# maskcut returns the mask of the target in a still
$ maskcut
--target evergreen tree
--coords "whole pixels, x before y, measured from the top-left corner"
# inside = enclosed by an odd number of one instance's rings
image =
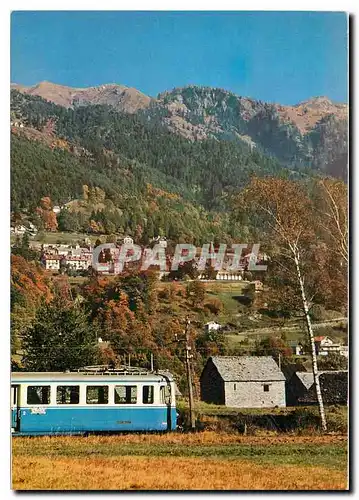
[[[69,303],[57,297],[52,303],[43,305],[38,311],[31,327],[26,330],[23,340],[23,347],[24,351],[23,364],[28,371],[63,371],[79,368],[83,366],[95,364],[98,356],[97,338],[98,336],[96,328],[90,323],[87,316],[80,306]]]
[[[28,261],[38,260],[40,256],[39,252],[35,251],[30,248],[30,244],[29,237],[27,233],[25,233],[20,240],[18,237],[11,251],[13,255],[18,255],[22,257]]]
[[[80,230],[80,225],[78,219],[77,213],[73,213],[66,209],[65,210],[61,210],[57,218],[58,224],[58,228],[60,231],[64,231],[75,232]]]

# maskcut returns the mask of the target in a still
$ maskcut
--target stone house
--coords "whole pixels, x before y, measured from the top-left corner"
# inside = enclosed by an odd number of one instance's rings
[[[317,404],[316,388],[314,382],[314,376],[312,372],[302,372],[298,371],[289,378],[287,385],[287,402],[288,406],[307,405]],[[336,371],[319,371],[319,381],[324,404],[347,404],[348,394],[348,372],[344,370]]]
[[[205,402],[241,408],[257,408],[282,407],[286,406],[285,377],[272,357],[268,356],[212,356],[207,362],[200,377],[201,399]]]

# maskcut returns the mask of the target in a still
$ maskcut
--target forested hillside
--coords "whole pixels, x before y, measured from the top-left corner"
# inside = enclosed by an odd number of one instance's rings
[[[268,156],[273,156],[286,168],[305,170],[313,168],[327,174],[346,179],[347,175],[348,131],[348,106],[343,103],[336,103],[325,97],[315,97],[291,106],[264,102],[253,98],[240,96],[223,89],[207,87],[189,86],[161,93],[157,98],[151,98],[134,89],[115,84],[79,89],[59,85],[49,82],[42,83],[28,88],[15,84],[13,88],[32,98],[40,97],[68,109],[77,109],[85,106],[106,105],[123,114],[130,114],[143,119],[144,123],[159,126],[177,136],[181,136],[193,142],[211,139],[228,140],[247,145],[251,148]]]
[[[273,155],[283,165],[293,168],[313,168],[346,179],[346,158],[348,147],[348,107],[344,104],[336,104],[324,97],[314,98],[294,106],[283,106],[245,97],[241,97],[222,89],[189,86],[161,94],[158,101],[142,112],[147,115],[158,115],[158,108],[165,107],[168,113],[161,120],[174,130],[184,135],[188,134],[189,124],[193,126],[192,134],[197,140],[209,137],[225,138],[249,143],[254,148],[268,155]],[[341,163],[333,170],[333,162]]]
[[[105,233],[120,229],[134,233],[138,225],[148,228],[149,235],[163,233],[174,239],[185,237],[198,242],[209,235],[215,235],[222,238],[231,234],[236,230],[236,225],[230,222],[230,214],[224,213],[230,196],[245,185],[253,174],[262,175],[298,175],[281,167],[275,159],[266,157],[243,143],[212,139],[194,142],[172,133],[160,124],[148,123],[141,117],[117,112],[110,106],[96,105],[67,109],[39,98],[11,91],[12,119],[22,124],[23,128],[13,127],[11,154],[12,168],[12,204],[14,212],[36,207],[43,196],[49,196],[54,204],[63,205],[82,197],[84,185],[102,190],[106,199],[106,205],[76,204],[70,207],[82,213],[75,226],[87,231],[90,221],[100,222]]]

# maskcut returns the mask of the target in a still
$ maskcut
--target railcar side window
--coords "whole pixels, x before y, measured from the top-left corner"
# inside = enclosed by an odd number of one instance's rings
[[[89,404],[107,404],[108,402],[108,386],[87,386],[86,389],[86,403]]]
[[[57,386],[56,400],[57,404],[78,404],[79,402],[79,397],[80,387],[78,386]]]
[[[154,386],[143,386],[143,404],[153,404],[154,400]]]
[[[120,386],[115,386],[115,404],[136,404],[137,402],[137,386],[128,386],[122,385]]]
[[[35,405],[44,404],[50,404],[50,386],[28,386],[27,389],[27,404]]]

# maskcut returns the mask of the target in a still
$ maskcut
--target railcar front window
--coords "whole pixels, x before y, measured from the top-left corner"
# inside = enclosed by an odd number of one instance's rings
[[[79,386],[58,386],[57,389],[56,398],[57,404],[78,404],[79,402],[79,394],[80,390]]]
[[[89,404],[107,404],[108,402],[108,386],[87,386],[86,391],[86,403]]]
[[[16,386],[11,386],[11,390],[13,405],[15,406],[17,403],[17,390],[18,390]]]
[[[167,405],[171,404],[171,394],[169,386],[161,386],[160,389],[160,402],[163,404],[167,404]]]
[[[154,400],[154,387],[152,386],[143,386],[143,404],[153,404]]]
[[[33,405],[46,404],[50,404],[50,386],[28,386],[27,391],[27,404]]]
[[[115,386],[115,404],[136,404],[137,402],[137,386],[127,386],[123,385],[121,386]]]

